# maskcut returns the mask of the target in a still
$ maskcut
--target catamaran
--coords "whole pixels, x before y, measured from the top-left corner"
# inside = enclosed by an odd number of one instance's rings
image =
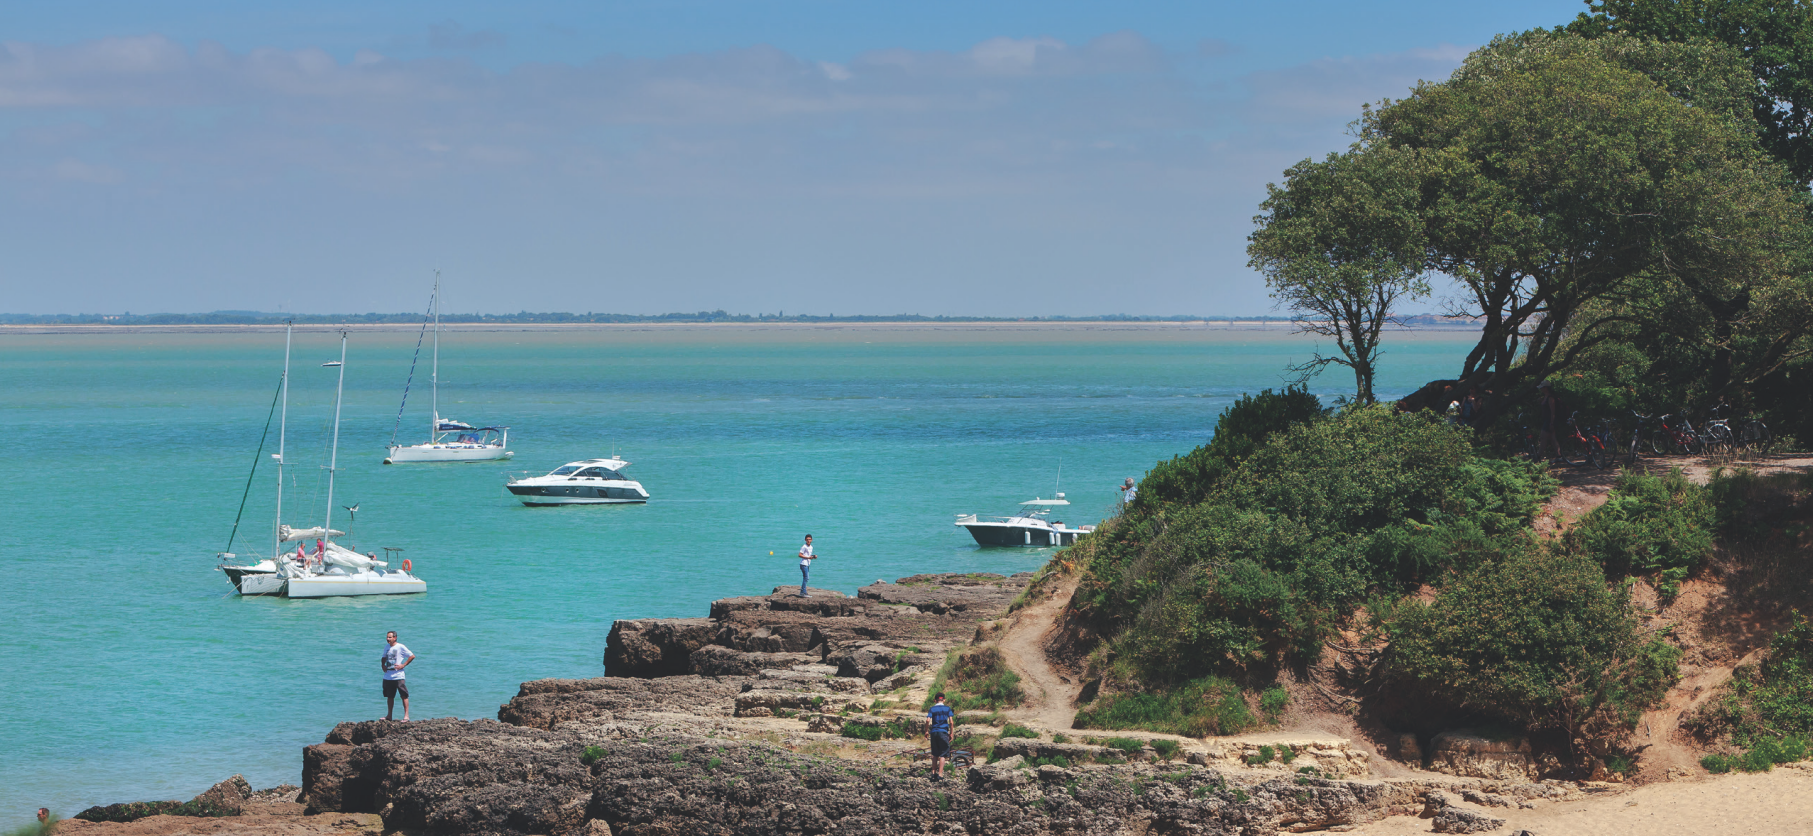
[[[437,270],[431,309],[434,333],[431,366],[431,425],[427,443],[412,445],[398,445],[396,438],[406,404],[409,387],[407,380],[397,421],[384,463],[429,462],[462,462],[487,461],[511,458],[514,454],[506,449],[509,427],[499,426],[478,427],[459,421],[441,418],[438,413],[438,352],[440,312],[439,275]],[[411,380],[416,362],[412,359],[410,375]],[[419,359],[420,338],[418,338],[417,355]]]
[[[346,533],[331,528],[347,334],[342,333],[341,360],[322,365],[338,368],[333,439],[328,469],[327,510],[322,526],[296,530],[282,523],[282,495],[290,346],[289,332],[286,328],[285,368],[278,392],[282,405],[278,451],[273,457],[278,463],[277,521],[273,537],[272,558],[247,565],[229,565],[238,556],[231,552],[233,536],[229,538],[228,550],[219,554],[221,568],[240,595],[266,595],[302,598],[418,593],[426,591],[426,582],[412,575],[410,561],[404,559],[401,569],[393,570],[373,555],[361,555],[332,541]],[[285,543],[301,543],[316,540],[312,555],[303,544],[293,553],[284,553]],[[245,508],[242,494],[241,515]],[[236,517],[234,535],[239,525]]]

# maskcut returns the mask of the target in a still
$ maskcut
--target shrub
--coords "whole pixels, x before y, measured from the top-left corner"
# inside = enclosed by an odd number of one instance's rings
[[[1276,723],[1290,700],[1289,693],[1279,686],[1272,686],[1261,693],[1259,701],[1261,710],[1265,715],[1268,722]]]
[[[1111,653],[1145,678],[1173,682],[1252,666],[1316,658],[1324,638],[1374,588],[1406,589],[1444,571],[1493,559],[1513,547],[1554,481],[1529,465],[1479,459],[1467,432],[1428,416],[1395,413],[1387,407],[1359,408],[1273,434],[1196,505],[1159,503],[1100,532],[1088,550],[1075,601],[1103,635],[1115,636]]]
[[[1145,743],[1140,740],[1122,737],[1113,737],[1105,740],[1105,745],[1109,748],[1117,750],[1130,757],[1141,753],[1145,747]]]
[[[1009,723],[1004,727],[999,736],[1002,738],[1017,738],[1038,739],[1040,736],[1039,732],[1033,730],[1013,723]]]
[[[1713,506],[1706,489],[1693,484],[1677,469],[1660,478],[1631,470],[1623,471],[1606,503],[1590,512],[1566,536],[1568,546],[1596,560],[1609,575],[1660,573],[1659,586],[1667,595],[1713,551]]]
[[[1258,395],[1244,395],[1220,414],[1210,441],[1188,453],[1155,465],[1140,482],[1138,504],[1153,505],[1161,503],[1194,504],[1202,501],[1221,480],[1274,433],[1300,423],[1315,421],[1324,415],[1324,410],[1316,396],[1301,387],[1288,387],[1278,394],[1267,388]]]
[[[1256,723],[1238,687],[1224,678],[1212,676],[1196,680],[1175,688],[1153,693],[1120,693],[1103,696],[1077,713],[1074,723],[1077,728],[1113,729],[1136,729],[1198,737],[1237,734],[1253,727]]]
[[[1392,641],[1384,659],[1390,676],[1452,706],[1536,728],[1558,728],[1596,738],[1614,737],[1633,726],[1643,709],[1657,702],[1678,677],[1679,650],[1658,640],[1640,641],[1626,591],[1608,585],[1600,566],[1576,554],[1532,547],[1469,571],[1443,589],[1432,605],[1409,603],[1397,607],[1385,628]]]
[[[595,763],[609,752],[604,747],[593,745],[588,745],[583,751],[581,757],[581,763],[588,766]]]
[[[886,738],[897,739],[909,737],[912,733],[907,720],[903,718],[896,718],[885,723],[876,725],[845,722],[840,732],[841,736],[873,742]]]
[[[1259,765],[1268,763],[1275,758],[1276,753],[1272,746],[1268,745],[1261,745],[1258,750],[1254,755],[1245,756],[1244,762],[1249,765]]]
[[[1813,622],[1795,612],[1788,627],[1772,638],[1767,656],[1759,665],[1746,665],[1736,669],[1721,691],[1684,724],[1704,737],[1727,737],[1736,745],[1750,751],[1729,760],[1731,765],[1743,771],[1766,771],[1769,765],[1806,759],[1809,740],[1813,738],[1813,681]]]
[[[1166,739],[1155,739],[1149,742],[1160,759],[1167,761],[1173,760],[1179,753],[1181,746],[1177,741]]]
[[[935,679],[923,708],[929,710],[937,692],[946,692],[946,703],[956,711],[979,709],[995,710],[1018,705],[1025,699],[1019,676],[1008,668],[998,648],[991,644],[952,652]]]

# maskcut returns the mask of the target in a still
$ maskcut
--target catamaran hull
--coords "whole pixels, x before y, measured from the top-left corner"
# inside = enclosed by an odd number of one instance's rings
[[[250,567],[223,566],[222,569],[241,596],[281,595],[284,590],[284,579],[273,570],[264,570]]]
[[[290,598],[312,598],[425,593],[427,587],[425,582],[401,571],[384,573],[362,573],[346,576],[327,575],[288,579],[285,595]]]
[[[980,546],[1018,547],[1053,547],[1073,545],[1079,536],[1087,532],[1076,530],[1068,530],[986,523],[961,524]]]
[[[470,462],[510,459],[514,454],[502,445],[473,446],[469,445],[435,445],[396,446],[389,448],[385,463],[448,462]]]

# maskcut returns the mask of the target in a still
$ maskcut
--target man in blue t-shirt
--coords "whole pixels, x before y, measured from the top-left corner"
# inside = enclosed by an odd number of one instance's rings
[[[933,765],[933,781],[942,781],[945,759],[950,749],[953,711],[945,702],[945,694],[939,691],[935,698],[935,704],[929,711],[930,728],[929,733]]]

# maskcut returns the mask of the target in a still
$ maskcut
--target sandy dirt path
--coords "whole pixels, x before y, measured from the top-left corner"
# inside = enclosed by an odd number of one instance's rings
[[[1077,585],[1075,577],[1065,577],[1041,599],[1015,613],[998,641],[999,648],[1009,667],[1021,677],[1028,703],[1005,713],[1013,722],[1049,730],[1071,729],[1081,684],[1062,674],[1051,665],[1045,648],[1048,640]]]

